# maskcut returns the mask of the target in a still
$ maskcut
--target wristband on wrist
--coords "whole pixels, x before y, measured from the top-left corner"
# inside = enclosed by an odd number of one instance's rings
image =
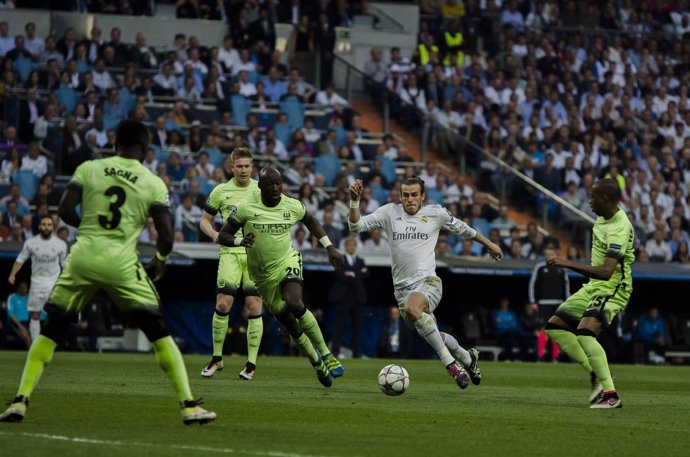
[[[234,240],[234,246],[241,246],[241,245],[243,238],[239,237],[236,237]]]
[[[164,262],[167,260],[167,256],[164,256],[162,255],[158,252],[156,252],[155,256],[159,261]]]
[[[326,235],[319,239],[319,243],[325,248],[326,248],[332,245],[332,243],[328,236]]]
[[[353,209],[355,209],[359,208],[360,205],[360,201],[358,200],[350,200],[349,207]]]

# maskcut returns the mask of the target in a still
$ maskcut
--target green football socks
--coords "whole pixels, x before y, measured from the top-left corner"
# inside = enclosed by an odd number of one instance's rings
[[[228,329],[229,313],[221,314],[215,309],[213,316],[212,324],[213,330],[213,357],[222,357],[225,338],[227,334]]]
[[[588,373],[592,373],[592,367],[584,350],[575,334],[567,330],[553,329],[546,329],[545,331],[552,341],[556,342],[561,349],[566,352],[569,356],[583,367]]]
[[[51,362],[57,344],[52,339],[40,334],[30,347],[25,364],[17,396],[30,397],[32,392],[41,376],[45,366]]]
[[[313,365],[317,363],[319,359],[319,355],[314,348],[311,342],[305,333],[303,333],[297,338],[291,337],[292,341],[302,354],[306,356],[310,361]]]
[[[168,377],[180,402],[193,399],[183,358],[176,344],[171,336],[166,336],[152,343],[155,353],[156,360]]]
[[[317,321],[313,314],[307,309],[304,315],[298,318],[297,321],[300,328],[307,336],[311,342],[314,348],[318,350],[323,355],[330,353],[330,350],[325,342]]]
[[[248,355],[247,359],[249,363],[256,365],[257,358],[263,333],[263,320],[261,315],[256,316],[249,316],[248,320],[247,337],[247,349]],[[215,352],[215,341],[214,344],[214,356]],[[214,326],[214,336],[215,334],[215,324]],[[214,324],[215,322],[215,314],[214,316]]]
[[[614,391],[615,389],[610,372],[605,351],[595,337],[587,335],[578,335],[577,339],[587,356],[590,363],[605,392]]]

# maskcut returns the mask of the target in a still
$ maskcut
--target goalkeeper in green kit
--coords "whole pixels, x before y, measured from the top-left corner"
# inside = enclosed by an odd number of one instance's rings
[[[624,211],[618,207],[622,192],[614,179],[602,179],[594,185],[589,200],[592,210],[598,217],[593,228],[591,262],[590,266],[552,256],[546,259],[549,266],[568,268],[590,278],[589,282],[559,306],[554,315],[549,320],[545,331],[554,342],[574,360],[590,373],[592,385],[590,400],[592,409],[622,408],[622,403],[614,386],[604,349],[596,339],[603,328],[608,327],[616,315],[625,309],[632,292],[631,266],[634,261],[634,230]]]

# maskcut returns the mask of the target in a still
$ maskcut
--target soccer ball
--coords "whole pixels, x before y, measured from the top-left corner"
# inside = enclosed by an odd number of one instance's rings
[[[378,377],[378,385],[382,392],[389,396],[397,396],[403,394],[408,389],[410,381],[409,380],[409,375],[406,369],[401,366],[393,364],[389,364],[380,371]]]

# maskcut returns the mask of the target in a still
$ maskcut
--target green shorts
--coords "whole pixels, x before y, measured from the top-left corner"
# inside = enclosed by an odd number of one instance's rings
[[[632,286],[621,284],[613,288],[587,283],[582,288],[572,295],[557,308],[555,315],[559,317],[574,329],[578,327],[580,320],[584,317],[595,317],[599,319],[605,327],[608,327],[615,316],[625,309],[632,292]]]
[[[85,249],[79,249],[75,245],[57,282],[50,297],[50,302],[70,313],[79,313],[99,290],[104,290],[121,310],[126,312],[135,309],[158,309],[160,302],[158,294],[150,278],[136,255],[129,256],[122,259],[97,254]]]
[[[259,295],[255,285],[248,272],[247,265],[247,257],[245,252],[231,252],[229,253],[221,253],[220,255],[217,276],[217,286],[216,293],[236,297],[238,289],[242,288],[245,296],[257,296]]]
[[[280,313],[284,309],[286,305],[282,295],[282,288],[285,283],[290,282],[297,282],[301,284],[303,282],[302,271],[302,259],[300,253],[296,252],[294,254],[280,262],[264,277],[255,277],[255,283],[264,303],[270,312],[275,315]]]

